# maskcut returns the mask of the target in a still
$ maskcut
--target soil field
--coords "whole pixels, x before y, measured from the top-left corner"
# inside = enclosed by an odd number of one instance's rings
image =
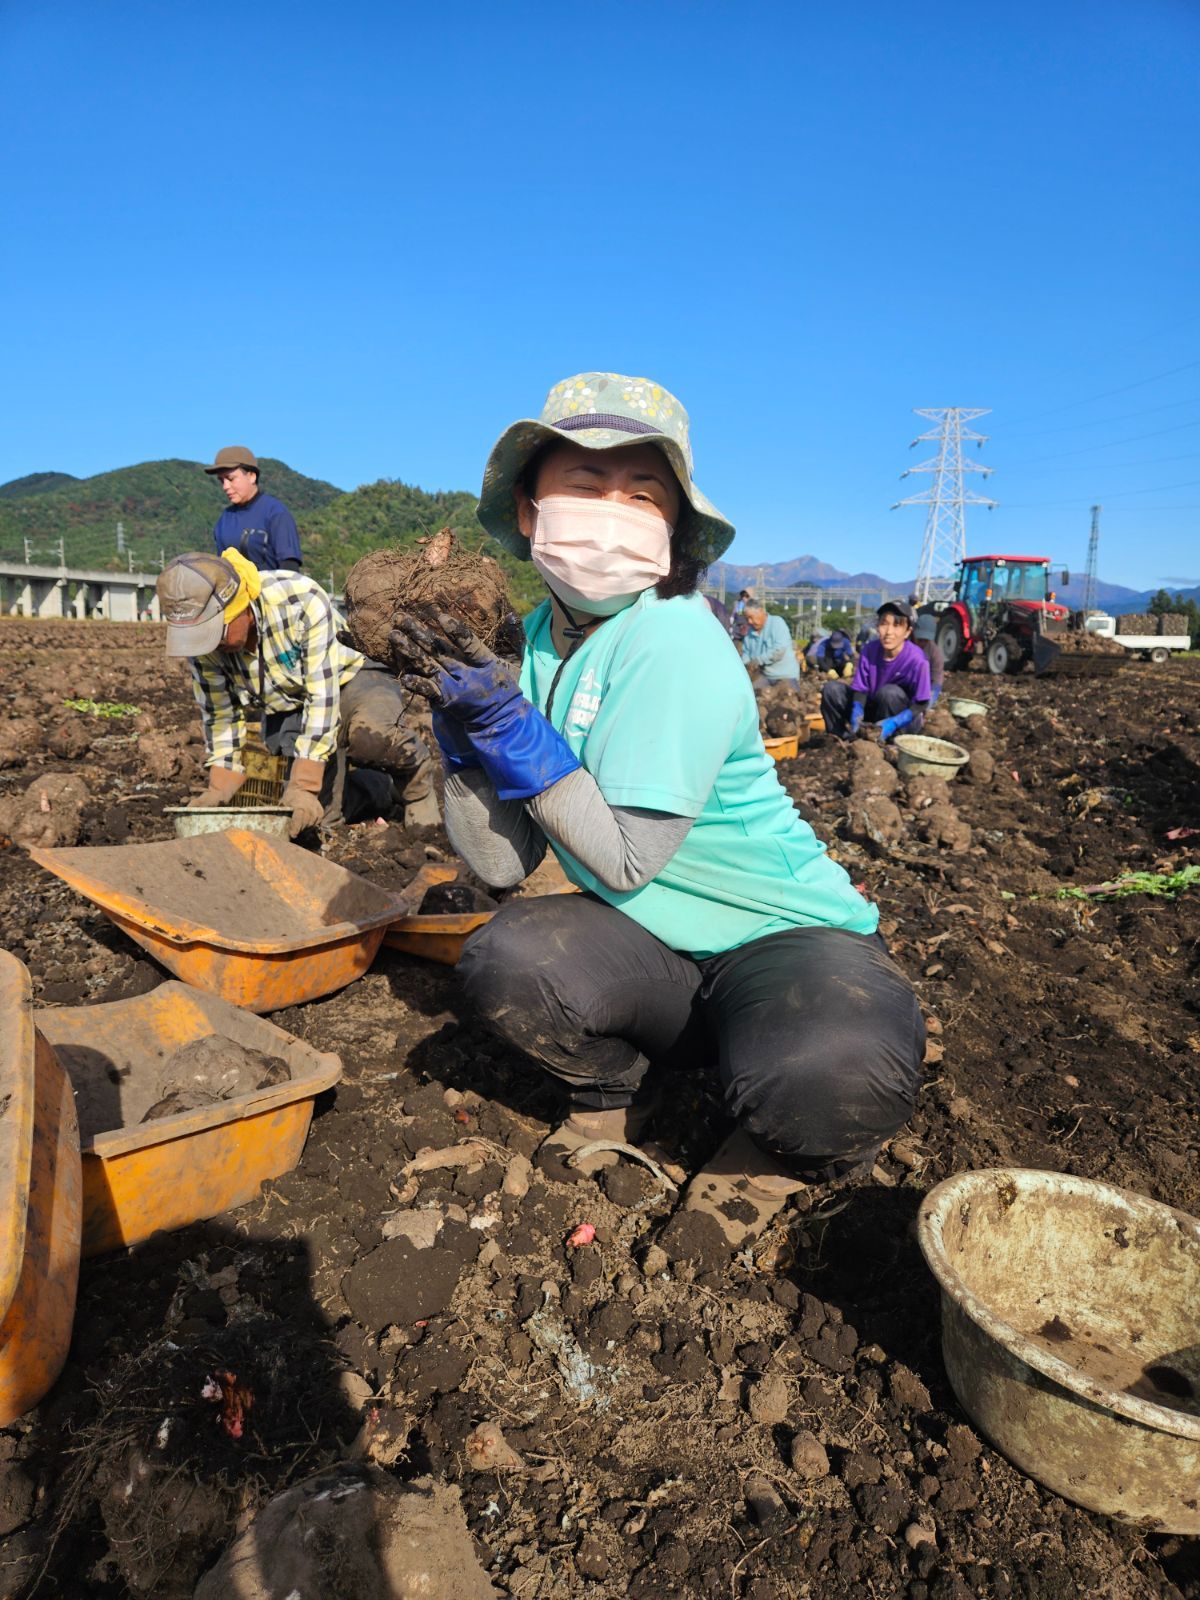
[[[1200,662],[1127,668],[1098,682],[953,674],[946,690],[985,701],[989,715],[966,725],[934,718],[972,757],[952,786],[906,781],[867,744],[811,743],[779,772],[800,810],[880,907],[891,948],[916,985],[931,1028],[926,1081],[913,1124],[883,1153],[871,1184],[799,1197],[755,1249],[727,1266],[670,1260],[657,1242],[671,1205],[651,1171],[630,1162],[567,1186],[527,1165],[556,1108],[531,1065],[490,1040],[460,1008],[453,971],[389,951],[350,989],[270,1019],[344,1061],[344,1080],[321,1099],[300,1165],[240,1210],[83,1265],[72,1353],[61,1381],[35,1413],[0,1432],[0,1595],[184,1597],[269,1495],[335,1461],[372,1461],[400,1482],[428,1475],[459,1490],[474,1545],[498,1593],[526,1597],[935,1597],[1200,1596],[1198,1545],[1078,1511],[1021,1474],[977,1435],[950,1392],[939,1355],[938,1296],[912,1226],[923,1195],[952,1171],[1010,1163],[1102,1178],[1200,1215],[1199,894],[1057,897],[1062,887],[1091,891],[1130,872],[1175,873],[1200,858]],[[56,773],[85,783],[78,844],[109,845],[171,836],[160,810],[198,788],[199,728],[184,672],[164,662],[157,628],[0,620],[0,801]],[[2,943],[30,967],[38,1006],[94,1004],[147,992],[167,976],[94,909],[11,845],[0,849]],[[326,854],[383,886],[403,887],[426,862],[452,859],[444,835],[370,823],[332,835]],[[726,1130],[703,1063],[670,1079],[656,1140],[686,1174],[699,1167]],[[113,718],[63,709],[68,697],[139,708]],[[594,1242],[567,1243],[579,1223],[594,1225]]]

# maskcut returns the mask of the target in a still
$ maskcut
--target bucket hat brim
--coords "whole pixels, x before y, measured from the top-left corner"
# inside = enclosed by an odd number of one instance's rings
[[[484,528],[500,545],[519,559],[530,560],[530,542],[519,530],[514,491],[531,459],[547,444],[573,443],[589,450],[600,451],[637,444],[652,444],[662,452],[671,467],[691,512],[686,525],[695,542],[698,556],[708,565],[719,558],[733,541],[735,528],[693,483],[688,462],[677,440],[645,424],[635,427],[582,426],[583,416],[569,418],[571,427],[558,427],[531,418],[518,421],[505,430],[491,452],[485,470],[476,517]]]

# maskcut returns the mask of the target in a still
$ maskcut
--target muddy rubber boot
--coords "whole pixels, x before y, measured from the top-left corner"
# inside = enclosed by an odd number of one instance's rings
[[[670,1220],[659,1242],[671,1260],[690,1260],[702,1267],[719,1266],[757,1239],[790,1198],[808,1186],[762,1149],[743,1131],[737,1128],[689,1182],[681,1206]]]
[[[639,1103],[632,1106],[607,1110],[576,1108],[542,1142],[535,1153],[534,1164],[555,1181],[574,1183],[618,1163],[619,1151],[600,1150],[587,1154],[578,1164],[567,1161],[588,1145],[599,1142],[622,1145],[636,1145],[648,1125],[655,1108],[653,1103]]]

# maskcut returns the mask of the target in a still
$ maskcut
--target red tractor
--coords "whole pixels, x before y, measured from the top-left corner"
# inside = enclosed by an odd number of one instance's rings
[[[982,655],[990,672],[997,675],[1016,673],[1031,659],[1039,671],[1054,670],[1051,664],[1059,655],[1059,644],[1070,625],[1070,613],[1049,591],[1049,558],[1006,555],[983,555],[965,559],[957,573],[954,599],[927,603],[919,610],[936,618],[936,640],[947,668],[966,667],[973,655]],[[1069,582],[1069,575],[1063,572],[1063,583]]]

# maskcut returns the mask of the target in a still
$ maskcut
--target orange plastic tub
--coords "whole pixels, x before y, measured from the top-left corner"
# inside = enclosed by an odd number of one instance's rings
[[[142,997],[89,1007],[51,1009],[38,1013],[39,1025],[74,1086],[82,1137],[82,1253],[88,1256],[140,1242],[157,1230],[178,1228],[253,1200],[265,1180],[286,1173],[298,1163],[310,1125],[315,1095],[338,1081],[342,1062],[240,1008],[181,983],[168,981]],[[179,1047],[213,1034],[287,1060],[292,1080],[211,1106],[142,1123],[140,1119],[157,1096],[155,1069]]]
[[[764,746],[767,752],[776,761],[786,760],[797,757],[800,740],[799,734],[795,735],[764,739]]]
[[[29,973],[17,958],[0,951],[0,1426],[5,1426],[36,1404],[55,1382],[65,1362],[71,1338],[79,1270],[81,1237],[81,1180],[79,1132],[70,1084],[48,1042],[34,1026]]]
[[[96,905],[118,926],[180,979],[254,1012],[269,1012],[332,993],[359,977],[371,965],[387,926],[405,912],[407,902],[309,851],[262,834],[236,829],[186,840],[107,847],[29,850],[34,859]]]
[[[385,946],[411,955],[449,965],[456,965],[468,935],[489,920],[494,913],[487,911],[472,913],[436,913],[407,915],[391,925],[384,935]],[[428,890],[436,885],[453,881],[458,875],[456,866],[432,863],[420,869],[404,890],[408,904],[419,906]]]

